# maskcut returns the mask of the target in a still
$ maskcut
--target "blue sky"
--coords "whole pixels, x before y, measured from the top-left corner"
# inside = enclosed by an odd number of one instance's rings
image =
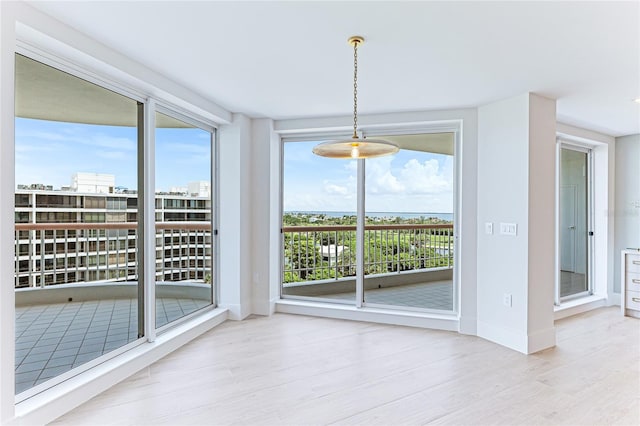
[[[366,160],[366,211],[374,212],[451,213],[453,209],[453,157],[446,155],[404,150],[395,155]],[[312,153],[312,147],[318,142],[291,142],[285,144],[284,157],[285,162],[283,192],[285,211],[341,211],[354,212],[356,208],[356,187],[357,161],[329,159],[317,156]]]
[[[137,132],[136,128],[126,127],[94,125],[16,118],[16,155],[16,184],[25,184],[40,183],[54,186],[54,189],[70,185],[72,175],[77,172],[107,173],[115,175],[116,186],[120,186],[135,189],[137,185]],[[210,138],[209,133],[200,129],[182,128],[178,129],[156,129],[156,189],[165,191],[176,186],[186,186],[189,182],[201,180],[210,180]]]
[[[79,172],[107,173],[115,175],[116,185],[136,189],[137,174],[136,129],[127,127],[92,125],[16,118],[16,184],[41,183],[59,188],[70,184],[72,174]],[[453,157],[445,155],[403,150],[398,155],[366,160],[366,210],[374,212],[451,213],[453,209]],[[356,210],[356,161],[328,159],[313,155],[311,149],[318,142],[291,142],[284,145],[284,211],[345,211],[352,212]],[[210,180],[210,134],[200,129],[181,128],[177,129],[156,129],[156,190],[168,191],[173,187],[185,186],[191,181]]]

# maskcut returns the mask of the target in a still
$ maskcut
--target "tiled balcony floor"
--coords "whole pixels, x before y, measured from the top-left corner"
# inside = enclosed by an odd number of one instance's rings
[[[137,339],[137,299],[107,299],[102,300],[16,307],[16,381],[15,392],[19,393]],[[161,298],[156,300],[156,322],[159,327],[208,305],[206,301],[198,299]]]
[[[364,296],[365,302],[388,305],[397,306],[444,310],[453,310],[453,286],[451,281],[439,281],[437,282],[421,283],[391,287],[376,289],[366,290]],[[355,292],[349,292],[322,296],[322,298],[355,300]]]

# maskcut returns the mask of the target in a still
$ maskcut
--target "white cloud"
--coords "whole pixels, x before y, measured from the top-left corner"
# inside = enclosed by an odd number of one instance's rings
[[[365,164],[366,174],[366,209],[371,212],[422,212],[426,213],[451,212],[453,207],[453,157],[445,155],[402,150],[398,155],[367,160]],[[350,160],[344,161],[320,158],[312,155],[311,150],[314,143],[299,143],[285,144],[284,199],[284,210],[289,211],[355,211],[356,205],[357,161]]]
[[[446,167],[440,168],[439,163],[436,159],[427,160],[422,163],[415,159],[410,159],[404,166],[400,172],[400,178],[408,194],[435,194],[452,191],[452,174],[445,171]]]
[[[328,182],[329,181],[324,181],[324,186],[323,188],[326,193],[330,194],[347,195],[349,191],[347,187],[345,186],[336,185]]]
[[[52,132],[19,128],[16,131],[16,139],[20,143],[16,143],[16,147],[23,145],[27,146],[35,144],[44,147],[51,145],[51,142],[58,142],[53,146],[61,146],[66,145],[72,148],[74,144],[80,144],[109,149],[133,151],[137,149],[137,144],[135,140],[131,138],[116,136],[112,136],[102,133],[94,133],[86,129],[73,127],[75,128],[63,128],[58,132]]]
[[[391,163],[394,157],[386,157],[367,162],[366,167],[366,189],[368,193],[375,194],[399,194],[405,192],[406,186],[397,177],[392,174],[391,167]]]

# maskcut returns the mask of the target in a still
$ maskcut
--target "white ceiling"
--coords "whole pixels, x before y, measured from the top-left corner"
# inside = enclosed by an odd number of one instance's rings
[[[68,2],[49,1],[28,3],[234,112],[243,112],[254,117],[290,118],[347,115],[352,111],[352,50],[345,40],[356,33],[367,38],[360,50],[359,107],[361,114],[473,107],[531,91],[557,100],[558,120],[615,136],[640,133],[640,105],[632,100],[640,97],[640,2],[193,2]]]

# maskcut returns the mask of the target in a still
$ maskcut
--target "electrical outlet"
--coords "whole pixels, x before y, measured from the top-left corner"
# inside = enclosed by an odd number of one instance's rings
[[[492,235],[493,233],[493,224],[492,222],[489,222],[485,223],[485,233],[488,235]]]
[[[512,307],[512,295],[507,293],[504,293],[503,296],[503,305],[507,307]]]

